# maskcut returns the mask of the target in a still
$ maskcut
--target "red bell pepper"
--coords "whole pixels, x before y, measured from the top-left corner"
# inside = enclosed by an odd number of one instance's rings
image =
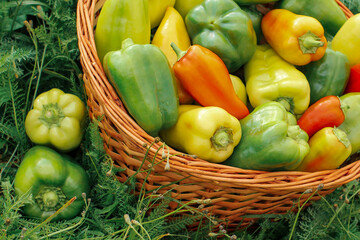
[[[317,132],[322,129],[326,127],[337,127],[341,125],[345,119],[345,115],[343,109],[346,108],[340,101],[339,97],[333,95],[329,95],[320,99],[309,107],[303,114],[298,121],[298,125],[309,135],[309,138]]]
[[[228,71],[223,61],[215,53],[208,49],[199,45],[191,45],[186,52],[177,47],[174,43],[171,44],[178,57],[178,61],[173,66],[173,68],[175,75],[180,81],[185,90],[202,106],[216,106],[222,108],[238,119],[242,119],[250,113],[247,107],[236,94]]]
[[[344,92],[345,95],[345,93],[356,92],[360,92],[360,63],[351,67],[350,72],[349,78],[348,81],[346,88]]]

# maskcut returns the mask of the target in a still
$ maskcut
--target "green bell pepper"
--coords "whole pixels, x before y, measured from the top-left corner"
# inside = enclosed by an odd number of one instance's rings
[[[298,126],[294,117],[291,113],[287,112],[284,106],[277,102],[272,101],[263,104],[257,107],[246,117],[240,120],[243,135],[241,141],[235,148],[233,153],[224,163],[224,164],[245,169],[264,170],[268,171],[279,170],[293,170],[298,166],[310,150],[308,143],[308,134]]]
[[[72,198],[76,197],[75,201],[57,215],[53,220],[69,219],[78,215],[83,208],[84,204],[82,193],[88,194],[89,190],[89,184],[88,175],[82,167],[76,163],[67,155],[62,155],[50,148],[43,146],[35,146],[26,153],[16,173],[14,182],[15,194],[21,196],[28,193],[32,194],[33,203],[28,203],[23,207],[23,211],[27,216],[35,218],[45,219],[53,214],[68,201]]]
[[[332,50],[331,47],[327,47],[325,54],[320,60],[312,62],[304,66],[303,71],[309,83],[310,87],[310,104],[314,103],[320,99],[326,96],[332,95],[339,96],[343,93],[347,84],[348,79],[350,72],[350,68],[349,61],[345,54],[341,53],[342,52]]]
[[[100,12],[96,26],[94,38],[99,59],[102,63],[104,55],[108,52],[118,50],[121,48],[122,41],[127,38],[132,38],[135,43],[140,44],[146,44],[150,43],[151,31],[149,12],[148,0],[107,0],[104,4]]]
[[[360,117],[360,92],[355,92],[351,93],[348,93],[340,97],[341,102],[348,108],[344,109],[345,119],[344,121],[338,128],[344,131],[347,135],[350,142],[352,146],[352,150],[351,154],[353,154],[359,151],[360,149],[360,137],[359,139],[360,133],[359,121]]]
[[[205,0],[203,3],[191,9],[186,16],[185,21],[188,32],[193,44],[197,44],[209,49],[220,57],[228,68],[229,72],[234,72],[250,59],[255,52],[257,40],[255,31],[250,18],[247,13],[242,10],[233,0]]]
[[[277,8],[281,8],[286,9],[294,13],[302,15],[310,16],[316,18],[323,26],[325,31],[332,35],[335,35],[342,25],[346,22],[347,18],[346,16],[337,3],[333,0],[281,0],[277,6]]]
[[[252,22],[256,35],[257,39],[257,43],[263,42],[264,38],[261,27],[261,23],[263,15],[263,14],[258,11],[255,6],[256,5],[250,5],[246,6],[241,6],[241,9],[246,12],[249,16]]]
[[[279,0],[233,0],[239,5],[245,5],[260,4],[270,3],[272,2],[276,2]]]
[[[178,116],[178,109],[179,103],[175,80],[171,71],[170,66],[166,57],[159,47],[151,44],[136,44],[130,39],[124,39],[121,50],[109,52],[104,58],[104,70],[119,96],[129,112],[141,127],[148,133],[153,136],[157,136],[160,130],[170,128],[176,123]]]

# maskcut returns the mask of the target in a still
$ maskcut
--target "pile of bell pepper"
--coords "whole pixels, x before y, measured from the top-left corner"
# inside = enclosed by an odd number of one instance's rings
[[[25,127],[26,133],[29,138],[35,145],[27,151],[22,159],[15,176],[14,183],[15,194],[19,197],[26,195],[31,197],[31,201],[26,203],[22,209],[23,213],[29,217],[44,220],[48,218],[55,220],[70,219],[76,216],[83,210],[85,203],[83,195],[89,194],[89,178],[84,168],[71,157],[70,152],[78,148],[82,140],[86,118],[86,106],[77,96],[69,93],[64,93],[61,89],[53,88],[38,95],[34,100],[32,109],[27,113],[25,121]]]
[[[131,116],[151,136],[157,136],[168,145],[178,150],[205,160],[241,168],[274,171],[284,170],[315,171],[339,168],[352,155],[360,150],[360,125],[357,120],[360,114],[360,14],[355,15],[348,19],[335,1],[331,0],[153,0],[107,0],[101,10],[95,30],[95,41],[98,55],[107,76]]]

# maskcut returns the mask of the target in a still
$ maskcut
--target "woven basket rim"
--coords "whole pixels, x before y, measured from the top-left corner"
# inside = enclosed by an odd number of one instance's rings
[[[276,171],[272,172],[255,170],[248,170],[216,163],[212,163],[201,159],[194,158],[188,155],[168,147],[164,148],[161,142],[155,142],[156,138],[150,136],[143,130],[136,123],[127,113],[115,91],[107,79],[99,59],[97,56],[93,33],[96,22],[95,13],[99,11],[106,0],[79,0],[77,10],[77,30],[79,42],[80,58],[84,73],[84,84],[92,87],[92,93],[96,98],[102,112],[98,113],[99,115],[104,114],[116,129],[127,135],[132,144],[141,150],[133,150],[124,143],[119,142],[115,143],[108,137],[109,143],[104,138],[105,144],[110,144],[123,148],[131,155],[137,156],[141,157],[149,149],[149,156],[154,156],[161,166],[165,166],[165,162],[157,151],[169,151],[170,156],[169,161],[172,172],[181,171],[186,172],[196,179],[202,179],[211,181],[217,183],[263,189],[264,192],[267,189],[272,190],[295,191],[318,187],[319,185],[324,184],[324,189],[333,189],[360,177],[360,161],[358,160],[339,169],[310,172],[288,171]],[[351,11],[346,8],[339,0],[335,0],[348,18],[352,16]],[[104,136],[108,135],[107,129],[100,122],[99,126]],[[97,117],[97,113],[93,113],[93,118]],[[151,145],[151,148],[146,148]]]

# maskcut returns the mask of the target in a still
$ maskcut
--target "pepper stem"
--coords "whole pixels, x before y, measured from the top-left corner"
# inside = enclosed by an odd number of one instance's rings
[[[324,46],[325,43],[323,41],[322,42],[320,37],[310,31],[309,31],[298,38],[299,44],[301,50],[304,54],[311,53],[309,54],[314,54],[318,48]]]
[[[280,97],[275,100],[275,101],[279,102],[282,106],[283,105],[288,112],[293,113],[294,109],[294,103],[293,98],[287,97]]]
[[[42,122],[50,128],[52,125],[56,125],[59,126],[61,122],[61,121],[65,116],[60,106],[56,103],[49,103],[51,104],[47,104],[43,105],[42,113],[40,117],[39,118]]]
[[[66,197],[60,187],[44,186],[35,197],[36,202],[40,209],[44,211],[55,211],[60,208],[60,207],[66,203]]]
[[[214,147],[216,151],[226,150],[228,146],[229,145],[233,143],[233,134],[232,129],[221,126],[215,131],[214,135],[210,138],[213,147]]]
[[[178,58],[177,61],[178,61],[185,55],[187,51],[184,51],[179,48],[174,42],[171,42],[170,46],[172,47],[176,54]]]
[[[333,129],[334,136],[335,135],[340,142],[347,148],[349,147],[351,143],[350,142],[346,133],[340,129],[339,129],[335,127]]]

